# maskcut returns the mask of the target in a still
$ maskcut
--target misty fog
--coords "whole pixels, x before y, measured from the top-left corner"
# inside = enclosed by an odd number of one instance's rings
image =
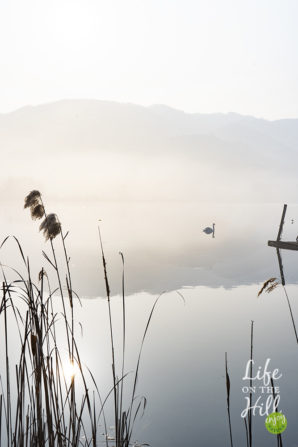
[[[266,246],[268,239],[275,238],[283,202],[294,202],[296,194],[296,162],[295,146],[298,141],[298,120],[267,121],[233,114],[189,114],[162,106],[143,107],[130,104],[82,100],[78,101],[65,101],[34,107],[26,107],[10,114],[0,116],[0,137],[2,164],[0,187],[3,214],[1,218],[1,240],[9,233],[19,237],[32,260],[38,267],[40,249],[46,248],[36,223],[32,222],[28,212],[23,210],[23,199],[30,190],[38,189],[42,192],[48,212],[57,213],[66,231],[70,229],[69,244],[78,291],[85,296],[98,296],[104,292],[100,267],[97,225],[100,218],[113,283],[112,292],[119,293],[121,264],[118,252],[122,250],[127,260],[127,292],[132,293],[142,290],[156,292],[200,284],[215,287],[230,287],[263,281],[274,272],[277,265],[274,252]],[[216,223],[216,238],[212,240],[202,232],[203,227]],[[18,254],[7,251],[7,261],[14,265]],[[296,280],[293,265],[286,274],[288,280]],[[289,239],[296,240],[294,226],[288,226],[292,233]],[[290,217],[295,217],[296,209],[292,208]],[[286,253],[284,263],[291,254]]]

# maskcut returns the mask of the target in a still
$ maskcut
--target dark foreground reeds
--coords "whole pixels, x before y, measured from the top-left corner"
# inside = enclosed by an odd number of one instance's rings
[[[30,208],[32,219],[43,219],[40,228],[49,244],[50,252],[43,252],[47,268],[41,267],[36,284],[33,280],[29,260],[23,252],[20,242],[14,237],[23,265],[22,273],[10,267],[14,280],[8,280],[7,268],[1,263],[2,277],[2,296],[0,308],[0,327],[3,332],[1,339],[1,350],[4,349],[0,380],[0,446],[96,446],[103,441],[107,447],[111,441],[115,447],[127,447],[132,444],[134,426],[137,416],[141,416],[146,406],[146,398],[136,398],[137,383],[142,350],[152,316],[159,298],[154,302],[144,332],[134,374],[132,390],[124,392],[126,381],[125,365],[126,333],[124,256],[120,253],[123,265],[122,288],[122,321],[123,325],[121,359],[115,357],[113,320],[110,291],[106,261],[100,233],[100,244],[108,305],[112,366],[112,388],[102,397],[93,374],[83,364],[76,339],[74,324],[74,303],[80,299],[73,290],[69,258],[66,246],[66,236],[60,222],[55,214],[47,214],[40,193],[34,190],[25,198],[25,208]],[[105,406],[110,397],[113,397],[114,419],[108,423],[116,428],[112,436],[108,434],[105,412]],[[64,270],[59,267],[55,245],[59,237],[62,247]],[[55,276],[55,284],[53,287],[49,278]],[[19,349],[16,356],[14,351],[18,340]],[[62,338],[60,328],[62,322],[64,335]],[[73,367],[73,374],[65,370]],[[0,247],[9,242],[7,237]],[[57,308],[57,298],[61,302]],[[47,269],[51,270],[51,275],[47,273]]]
[[[250,365],[249,372],[250,376],[249,389],[250,389],[249,396],[249,405],[248,409],[247,414],[243,419],[245,428],[246,446],[251,447],[253,446],[252,417],[253,419],[252,404],[252,391],[253,383],[252,379],[253,367],[253,357],[254,335],[254,323],[255,322],[251,321],[250,340]],[[231,383],[230,378],[228,370],[228,362],[227,351],[225,354],[225,375],[226,383],[227,405],[228,424],[229,430],[230,446],[233,447],[234,443],[233,442],[232,430],[231,417],[230,399]]]

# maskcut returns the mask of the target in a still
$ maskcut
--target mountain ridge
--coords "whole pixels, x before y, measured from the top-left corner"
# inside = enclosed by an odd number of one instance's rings
[[[283,121],[294,121],[298,122],[298,117],[291,118],[287,118],[269,119],[252,115],[243,114],[239,112],[190,112],[171,106],[161,103],[156,103],[146,106],[138,104],[131,102],[125,102],[110,100],[93,99],[83,98],[77,98],[75,99],[61,99],[53,101],[50,101],[33,105],[29,104],[19,107],[11,111],[7,112],[1,112],[0,117],[14,114],[23,111],[31,109],[37,109],[41,107],[45,107],[65,103],[82,103],[87,102],[91,103],[112,104],[120,106],[130,106],[138,108],[166,111],[182,113],[189,116],[233,116],[243,118],[251,118],[256,120],[265,121],[271,123]]]
[[[7,189],[8,184],[21,186],[20,178],[27,178],[33,189],[40,184],[48,190],[65,190],[67,196],[86,195],[95,190],[99,191],[98,196],[103,200],[156,200],[160,198],[171,200],[237,200],[252,201],[285,199],[295,201],[297,187],[296,168],[298,161],[298,119],[270,121],[236,114],[189,114],[163,105],[141,106],[130,103],[93,100],[62,100],[36,106],[28,106],[0,117],[0,142],[2,161],[6,168],[2,175],[2,190]],[[56,185],[51,180],[54,172],[57,178]]]

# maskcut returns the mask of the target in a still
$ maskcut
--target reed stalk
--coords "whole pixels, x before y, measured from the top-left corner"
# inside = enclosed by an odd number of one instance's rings
[[[232,427],[231,425],[230,406],[230,378],[228,373],[228,369],[227,352],[225,354],[225,371],[226,381],[227,401],[227,405],[228,421],[229,429],[230,443],[231,447],[233,447]]]

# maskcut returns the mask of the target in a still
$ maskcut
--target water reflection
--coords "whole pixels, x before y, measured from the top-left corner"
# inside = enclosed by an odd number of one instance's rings
[[[143,291],[154,293],[201,285],[229,288],[237,286],[259,283],[272,276],[279,276],[279,267],[271,248],[267,246],[268,239],[274,239],[281,212],[281,205],[213,204],[209,206],[201,203],[193,202],[136,202],[116,203],[92,201],[86,203],[78,202],[68,203],[56,202],[48,203],[49,211],[56,212],[63,225],[65,231],[70,230],[67,242],[71,259],[74,287],[82,297],[95,297],[105,294],[100,255],[97,225],[100,218],[112,294],[117,294],[121,288],[121,272],[122,267],[119,251],[123,252],[125,257],[127,294],[131,294]],[[13,234],[19,237],[26,255],[30,255],[32,270],[39,271],[42,264],[48,272],[50,269],[41,255],[41,250],[48,251],[48,246],[38,232],[38,224],[34,223],[23,210],[22,199],[19,203],[13,202],[1,217],[1,241],[8,234]],[[297,283],[296,262],[297,252],[283,251],[283,263],[287,273],[287,283]],[[0,259],[5,259],[6,264],[17,266],[19,257],[18,250],[12,250],[9,244],[1,250]],[[212,220],[213,215],[217,219],[217,236],[211,245],[210,240],[199,228],[204,228],[204,223]],[[283,240],[295,240],[297,229],[287,217],[284,224]],[[291,217],[298,221],[298,207],[291,205]]]

